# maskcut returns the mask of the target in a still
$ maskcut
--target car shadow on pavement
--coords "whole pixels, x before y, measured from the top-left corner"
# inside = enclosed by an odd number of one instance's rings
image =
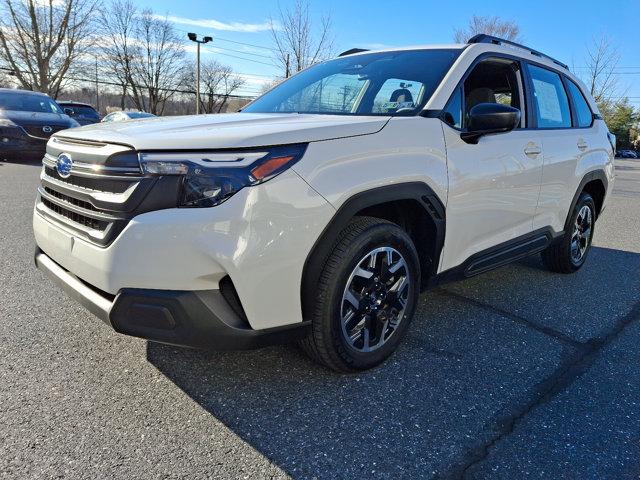
[[[148,342],[147,355],[149,361],[212,416],[293,478],[358,478],[385,477],[402,478],[458,477],[463,468],[476,461],[479,453],[504,433],[505,419],[528,413],[541,394],[540,389],[558,375],[584,344],[604,336],[638,302],[640,254],[594,247],[584,268],[574,276],[548,273],[537,256],[466,281],[449,284],[422,295],[415,320],[399,351],[381,367],[361,374],[340,375],[313,364],[296,347],[275,347],[252,352],[206,353]]]
[[[3,164],[28,165],[31,166],[42,166],[42,158],[24,159],[19,160],[11,159],[4,159],[0,158],[0,166],[3,166]]]

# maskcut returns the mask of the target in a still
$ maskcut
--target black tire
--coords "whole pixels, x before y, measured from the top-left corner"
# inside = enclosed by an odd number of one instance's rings
[[[559,273],[574,273],[583,266],[591,247],[596,217],[595,203],[590,194],[582,191],[572,212],[563,236],[560,240],[555,241],[552,245],[542,252],[542,257],[545,264],[551,271]],[[584,252],[577,259],[573,252],[575,251],[572,245],[572,240],[576,234],[576,225],[579,220],[580,213],[584,208],[588,208],[590,212],[590,230],[586,239],[581,233],[579,243],[585,247]]]
[[[312,320],[312,333],[299,344],[312,359],[334,370],[341,372],[352,372],[372,368],[383,362],[397,347],[407,329],[414,314],[419,294],[420,266],[417,252],[409,235],[397,225],[387,221],[371,217],[355,217],[340,234],[325,263],[313,295],[314,303],[308,306],[304,317]],[[342,312],[346,304],[344,298],[348,281],[350,286],[355,282],[353,273],[367,256],[375,263],[378,254],[373,252],[380,247],[392,251],[392,262],[404,259],[401,274],[385,272],[383,263],[388,265],[387,252],[380,261],[380,270],[386,279],[384,284],[382,275],[360,280],[368,285],[361,291],[369,291],[368,295],[360,297],[362,310],[367,312],[354,330],[363,323],[359,330],[362,343],[369,340],[369,334],[363,330],[376,330],[378,345],[371,351],[358,350],[357,345],[349,343],[343,324]],[[375,301],[375,288],[385,291],[377,293],[384,303],[377,305]],[[408,287],[400,287],[403,278],[409,281]],[[401,300],[404,307],[403,312],[395,307]],[[396,314],[389,326],[384,321]],[[382,312],[386,304],[391,314]],[[374,272],[378,272],[377,267],[367,267]],[[379,310],[372,313],[371,308]],[[397,292],[390,291],[395,287]]]

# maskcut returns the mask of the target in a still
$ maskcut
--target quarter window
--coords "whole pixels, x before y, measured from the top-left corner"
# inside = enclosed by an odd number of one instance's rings
[[[574,104],[578,122],[578,127],[588,127],[592,125],[593,119],[593,114],[580,88],[572,81],[567,79],[568,88]]]
[[[453,127],[458,129],[462,128],[462,88],[457,88],[455,92],[444,111],[444,115],[443,120],[449,125]]]
[[[556,73],[540,67],[530,65],[529,69],[533,85],[534,102],[536,107],[537,124],[539,128],[571,128],[571,117],[568,98],[560,76]]]

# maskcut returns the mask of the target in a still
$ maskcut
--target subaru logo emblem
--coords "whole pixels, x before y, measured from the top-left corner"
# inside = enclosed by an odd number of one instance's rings
[[[73,162],[72,158],[66,153],[63,153],[58,156],[56,164],[56,170],[58,174],[61,178],[68,178],[71,174]]]
[[[53,129],[52,128],[51,126],[43,126],[42,129],[43,132],[46,133],[51,133]]]

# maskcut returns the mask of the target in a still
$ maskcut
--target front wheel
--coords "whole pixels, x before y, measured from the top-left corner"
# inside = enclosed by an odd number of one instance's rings
[[[569,226],[561,240],[555,243],[542,252],[542,257],[549,270],[560,273],[572,273],[580,269],[584,263],[591,247],[596,216],[595,202],[589,193],[581,193],[568,222]]]
[[[344,372],[368,369],[381,363],[396,349],[408,327],[414,313],[419,293],[420,272],[418,255],[411,239],[399,226],[387,221],[370,217],[356,217],[341,233],[332,252],[327,259],[314,295],[314,305],[306,305],[305,317],[312,319],[312,334],[301,342],[303,349],[315,360],[335,370]]]

